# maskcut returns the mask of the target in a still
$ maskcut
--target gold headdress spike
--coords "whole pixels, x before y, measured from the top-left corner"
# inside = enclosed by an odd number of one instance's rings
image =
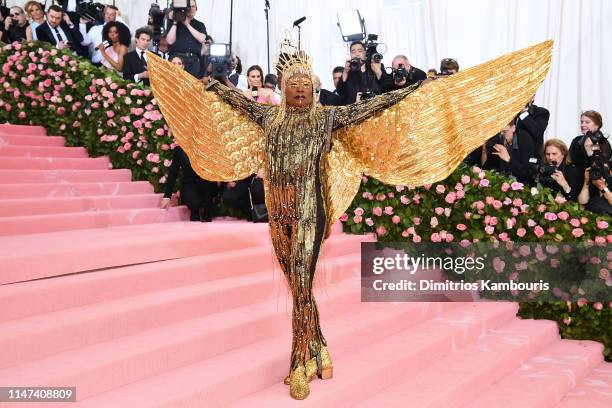
[[[285,37],[280,46],[276,67],[281,74],[285,77],[290,73],[302,73],[311,76],[313,75],[311,60],[309,56],[303,50],[299,50],[297,46],[293,43],[290,34],[287,30],[285,33]]]

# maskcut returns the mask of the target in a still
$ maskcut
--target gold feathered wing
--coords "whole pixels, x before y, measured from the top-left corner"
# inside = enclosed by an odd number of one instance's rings
[[[359,187],[362,172],[389,184],[416,186],[439,181],[449,176],[466,156],[509,123],[533,97],[546,76],[551,65],[553,41],[549,41],[511,53],[450,76],[423,85],[396,104],[355,125],[333,131],[333,145],[331,153],[326,156],[327,189],[326,193],[330,222],[337,220],[350,204]]]
[[[222,100],[216,93],[205,91],[203,84],[185,71],[149,52],[147,55],[151,86],[159,107],[175,138],[190,159],[191,165],[201,178],[212,181],[237,181],[255,173],[262,168],[263,158],[264,135],[262,129],[248,117]]]

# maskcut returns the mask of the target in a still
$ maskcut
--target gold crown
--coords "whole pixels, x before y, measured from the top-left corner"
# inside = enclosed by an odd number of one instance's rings
[[[297,47],[292,41],[289,33],[286,33],[283,42],[281,43],[276,65],[277,70],[284,75],[290,73],[302,73],[310,75],[313,75],[311,60],[307,53]]]

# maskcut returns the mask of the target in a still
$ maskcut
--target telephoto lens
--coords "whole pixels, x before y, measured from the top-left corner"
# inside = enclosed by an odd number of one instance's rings
[[[361,60],[358,58],[352,58],[350,62],[350,70],[354,72],[356,72],[360,70],[361,66]]]

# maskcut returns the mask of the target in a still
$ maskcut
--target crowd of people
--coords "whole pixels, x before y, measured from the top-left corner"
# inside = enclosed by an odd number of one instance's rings
[[[153,44],[154,32],[149,26],[136,30],[133,44],[131,31],[122,20],[117,6],[105,5],[102,24],[98,24],[76,13],[79,0],[62,0],[46,9],[38,1],[27,1],[23,7],[13,6],[0,19],[0,41],[7,43],[26,40],[45,41],[60,49],[70,49],[77,55],[90,58],[93,63],[121,73],[124,79],[148,85],[147,51],[152,51],[198,78],[211,77],[210,47],[213,42],[204,23],[196,19],[197,3],[193,0],[183,22],[173,21],[171,12],[168,31]],[[602,132],[603,118],[597,111],[584,111],[580,118],[581,135],[575,137],[569,147],[560,139],[543,140],[551,113],[531,101],[497,134],[466,158],[466,163],[502,172],[528,185],[538,182],[571,201],[578,201],[585,209],[604,214],[612,214],[612,180],[610,169],[612,154],[609,142]],[[454,58],[441,59],[439,70],[430,69],[426,72],[414,66],[405,55],[395,55],[387,69],[367,43],[356,41],[349,44],[350,58],[332,70],[334,90],[323,89],[319,77],[314,80],[316,103],[325,106],[338,106],[350,104],[415,84],[429,77],[439,78],[459,72],[459,64]],[[190,166],[188,158],[179,147],[175,151],[161,207],[167,208],[179,173],[182,168],[183,178],[181,189],[181,200],[190,207],[192,220],[210,221],[214,200],[221,198],[226,205],[250,213],[254,206],[264,203],[262,174],[255,174],[246,179],[218,186],[200,179]],[[266,104],[280,104],[280,72],[266,74],[258,64],[249,67],[244,76],[241,59],[233,53],[230,57],[229,72],[223,79],[226,84],[242,91],[247,98]]]

